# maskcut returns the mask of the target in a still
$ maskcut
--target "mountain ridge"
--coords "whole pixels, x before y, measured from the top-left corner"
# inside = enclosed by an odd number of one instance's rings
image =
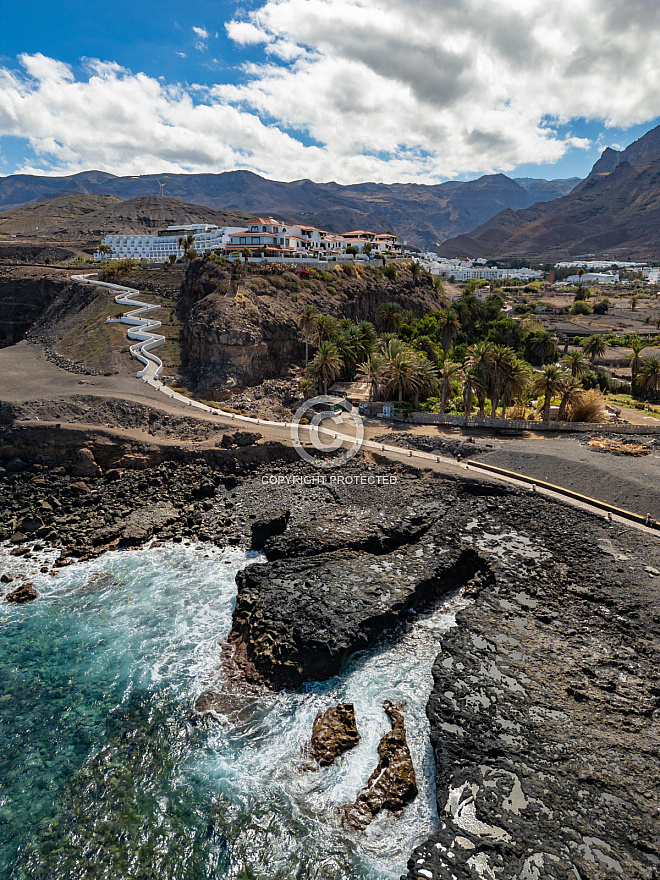
[[[275,215],[284,220],[296,220],[340,232],[355,228],[368,228],[378,232],[393,230],[411,245],[433,249],[446,238],[467,232],[506,208],[520,209],[531,205],[537,197],[550,198],[573,187],[575,180],[540,181],[527,178],[525,187],[503,174],[487,175],[472,181],[451,181],[433,185],[409,183],[389,184],[366,182],[356,184],[318,183],[305,178],[290,182],[270,180],[250,171],[242,170],[212,174],[177,174],[122,177],[93,170],[62,177],[49,177],[34,175],[11,175],[0,179],[0,208],[2,212],[65,195],[109,195],[125,200],[137,197],[155,196],[162,181],[167,197],[179,198],[188,203],[226,212]]]
[[[505,209],[468,233],[447,240],[438,249],[439,254],[450,257],[461,256],[501,259],[523,258],[544,261],[590,253],[615,259],[649,260],[660,256],[660,237],[657,231],[660,227],[660,125],[621,151],[605,149],[587,177],[566,195],[519,210]]]

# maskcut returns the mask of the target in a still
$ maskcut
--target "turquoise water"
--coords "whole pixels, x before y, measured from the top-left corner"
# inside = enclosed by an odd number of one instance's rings
[[[25,570],[41,595],[37,601],[20,607],[0,601],[0,877],[9,880],[121,880],[193,880],[270,878],[398,878],[413,847],[435,828],[433,765],[424,708],[431,686],[430,670],[442,632],[452,625],[457,599],[436,613],[418,618],[416,625],[398,638],[352,660],[336,679],[307,686],[300,694],[241,694],[217,673],[219,643],[230,630],[237,569],[260,559],[235,549],[222,551],[202,545],[174,546],[107,554],[98,560],[65,568],[56,578],[36,573],[33,560],[10,559],[0,548],[0,570]],[[377,763],[376,745],[389,725],[381,706],[384,698],[402,702],[421,795],[400,817],[383,814],[362,835],[342,829],[339,807],[353,800]],[[361,743],[331,768],[308,770],[304,750],[316,712],[335,702],[354,701]],[[190,711],[197,696],[211,687],[225,696],[218,719],[195,723]]]

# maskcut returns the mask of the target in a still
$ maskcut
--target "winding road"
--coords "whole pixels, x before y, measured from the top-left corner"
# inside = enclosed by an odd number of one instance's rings
[[[355,436],[331,430],[314,423],[306,425],[295,422],[280,422],[241,415],[206,405],[175,391],[159,379],[164,364],[152,351],[164,343],[165,337],[154,332],[162,326],[160,321],[145,316],[161,307],[136,298],[141,292],[134,288],[97,280],[95,272],[72,276],[72,280],[105,288],[115,293],[115,303],[134,307],[119,318],[108,318],[107,323],[123,323],[132,327],[126,335],[135,342],[130,348],[131,354],[144,365],[136,376],[167,397],[189,407],[239,423],[261,426],[274,439],[281,441],[281,430],[275,434],[276,429],[288,429],[294,447],[311,446],[328,451],[347,444],[351,447],[356,441]],[[622,522],[657,536],[657,531],[646,527],[642,516],[550,484],[543,484],[526,477],[473,461],[458,462],[451,458],[417,450],[363,439],[358,447],[372,450],[395,460],[415,459],[423,461],[430,467],[441,465],[451,472],[463,472],[471,470],[496,481],[534,491],[559,501],[602,515],[602,511],[609,511],[608,516],[615,521]],[[307,431],[307,442],[300,439],[300,434]],[[339,424],[341,418],[335,413],[333,420]],[[321,443],[321,434],[327,439],[329,443]]]

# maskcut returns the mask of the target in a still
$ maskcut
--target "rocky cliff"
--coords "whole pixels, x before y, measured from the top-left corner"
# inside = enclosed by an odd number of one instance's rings
[[[263,275],[251,272],[241,274],[208,258],[193,262],[189,268],[179,301],[179,315],[183,325],[182,353],[183,365],[192,383],[206,391],[256,384],[266,379],[280,376],[296,362],[302,363],[304,356],[304,339],[296,320],[305,305],[312,303],[322,312],[338,318],[347,317],[354,321],[367,320],[374,321],[378,306],[387,301],[395,301],[421,315],[425,311],[442,307],[444,298],[433,285],[431,277],[424,272],[415,280],[407,268],[399,268],[395,280],[387,279],[380,270],[360,265],[339,266],[309,278],[302,278],[291,272]]]
[[[68,275],[58,270],[40,270],[38,274],[30,270],[22,270],[3,268],[0,275],[0,348],[12,345],[24,338],[26,333],[41,316],[47,308],[57,300],[71,285]]]

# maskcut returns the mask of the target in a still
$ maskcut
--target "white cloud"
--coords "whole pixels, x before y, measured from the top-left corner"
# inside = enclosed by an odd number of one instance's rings
[[[232,20],[226,24],[226,30],[229,38],[241,45],[252,45],[270,42],[272,37],[266,33],[253,22]]]
[[[561,132],[576,119],[600,120],[605,127],[622,128],[660,117],[660,68],[649,48],[660,40],[660,21],[653,0],[565,0],[315,0],[263,0],[258,9],[226,24],[227,35],[239,46],[263,47],[263,63],[245,66],[239,83],[220,83],[212,88],[172,85],[101,62],[87,62],[88,79],[77,79],[67,65],[40,55],[22,57],[23,73],[0,67],[0,132],[29,138],[45,169],[73,171],[92,167],[119,173],[174,170],[217,171],[243,166],[282,180],[304,177],[345,182],[368,180],[432,182],[450,177],[511,170],[520,164],[557,162],[568,150],[589,148],[589,140]],[[195,27],[196,49],[206,50],[209,31]]]

